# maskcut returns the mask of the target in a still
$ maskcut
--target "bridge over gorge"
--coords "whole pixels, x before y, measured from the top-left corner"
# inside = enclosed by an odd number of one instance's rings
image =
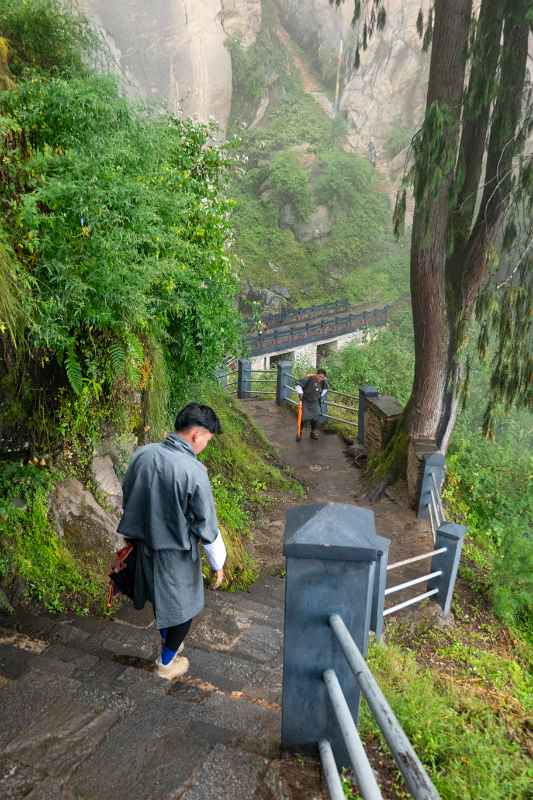
[[[363,341],[365,335],[369,330],[386,325],[389,319],[390,305],[350,305],[345,300],[328,304],[299,309],[288,309],[278,314],[264,317],[255,325],[256,330],[249,333],[246,339],[251,359],[253,369],[267,369],[281,361],[304,360],[314,366],[319,366],[321,359],[352,341]]]

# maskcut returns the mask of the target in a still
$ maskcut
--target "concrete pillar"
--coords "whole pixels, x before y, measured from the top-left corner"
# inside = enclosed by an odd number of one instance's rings
[[[291,390],[289,387],[293,385],[292,362],[277,362],[277,369],[276,400],[277,405],[283,405],[291,396]]]
[[[466,528],[458,524],[447,522],[442,522],[438,529],[436,535],[435,550],[446,546],[447,552],[433,556],[431,564],[431,572],[442,570],[443,575],[428,581],[428,591],[435,588],[439,588],[439,593],[433,597],[440,605],[446,617],[450,612],[453,595]]]
[[[244,399],[249,396],[251,389],[251,375],[252,377],[251,362],[247,359],[238,359],[238,372],[237,395],[239,399]]]
[[[373,386],[369,385],[360,386],[359,393],[358,429],[358,442],[363,445],[364,443],[365,407],[367,398],[377,397],[379,393]]]
[[[373,512],[353,505],[329,503],[299,506],[288,511],[286,524],[284,546],[286,565],[282,722],[282,747],[293,752],[317,753],[319,739],[326,738],[331,742],[338,767],[349,766],[349,760],[339,728],[332,714],[322,676],[326,669],[334,669],[356,723],[358,714],[359,690],[356,680],[327,621],[333,612],[341,616],[362,654],[367,653],[376,561],[379,553],[387,552],[389,542],[376,535]]]

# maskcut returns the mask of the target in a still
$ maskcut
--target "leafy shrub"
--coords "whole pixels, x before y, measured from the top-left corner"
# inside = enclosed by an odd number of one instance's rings
[[[386,136],[384,146],[385,152],[388,158],[392,159],[409,145],[413,137],[413,130],[405,127],[400,124],[397,124],[390,128]]]
[[[85,64],[91,52],[95,50],[97,39],[85,17],[73,10],[66,14],[63,5],[59,0],[0,0],[0,28],[9,45],[11,69],[17,76],[31,70],[49,72],[75,74],[85,72]]]
[[[296,155],[290,151],[275,154],[272,158],[270,176],[273,191],[278,207],[288,204],[293,208],[298,218],[303,221],[307,220],[312,210],[309,175],[299,164]]]
[[[24,350],[39,366],[56,363],[55,386],[50,386],[46,412],[54,414],[63,401],[73,406],[68,416],[72,420],[84,412],[88,396],[96,417],[113,420],[115,411],[131,407],[132,392],[150,390],[148,374],[154,369],[148,354],[158,352],[171,359],[173,371],[182,377],[208,373],[237,345],[239,329],[233,299],[236,289],[226,245],[231,233],[229,214],[231,205],[224,195],[225,174],[231,163],[228,155],[210,143],[211,129],[169,116],[149,117],[120,97],[114,80],[88,74],[82,77],[23,80],[2,96],[6,136],[1,144],[5,177],[0,192],[0,204],[4,211],[6,238],[17,254],[16,287],[24,301]],[[36,428],[35,393],[29,392],[26,413],[36,439],[56,426],[43,421],[42,430]],[[72,399],[62,390],[65,383],[72,392]],[[20,396],[19,386],[11,394]]]

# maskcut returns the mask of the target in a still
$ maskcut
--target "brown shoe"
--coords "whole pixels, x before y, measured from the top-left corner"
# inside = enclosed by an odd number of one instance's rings
[[[319,435],[316,431],[312,431],[311,434],[311,438],[315,440],[319,439]]]
[[[181,657],[177,653],[173,660],[167,665],[163,665],[159,659],[156,663],[157,665],[157,673],[162,679],[171,680],[181,677],[186,674],[189,668],[189,660],[185,657]]]

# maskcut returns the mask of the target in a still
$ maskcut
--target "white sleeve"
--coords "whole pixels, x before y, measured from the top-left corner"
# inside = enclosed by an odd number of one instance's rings
[[[220,530],[215,540],[209,544],[203,543],[204,549],[206,553],[207,559],[212,570],[217,571],[223,568],[226,558],[226,548]]]
[[[322,390],[321,394],[321,398],[323,398],[327,395],[328,391],[328,389],[326,388]]]
[[[302,395],[303,397],[303,389],[298,383],[295,388],[296,393],[301,397]]]

